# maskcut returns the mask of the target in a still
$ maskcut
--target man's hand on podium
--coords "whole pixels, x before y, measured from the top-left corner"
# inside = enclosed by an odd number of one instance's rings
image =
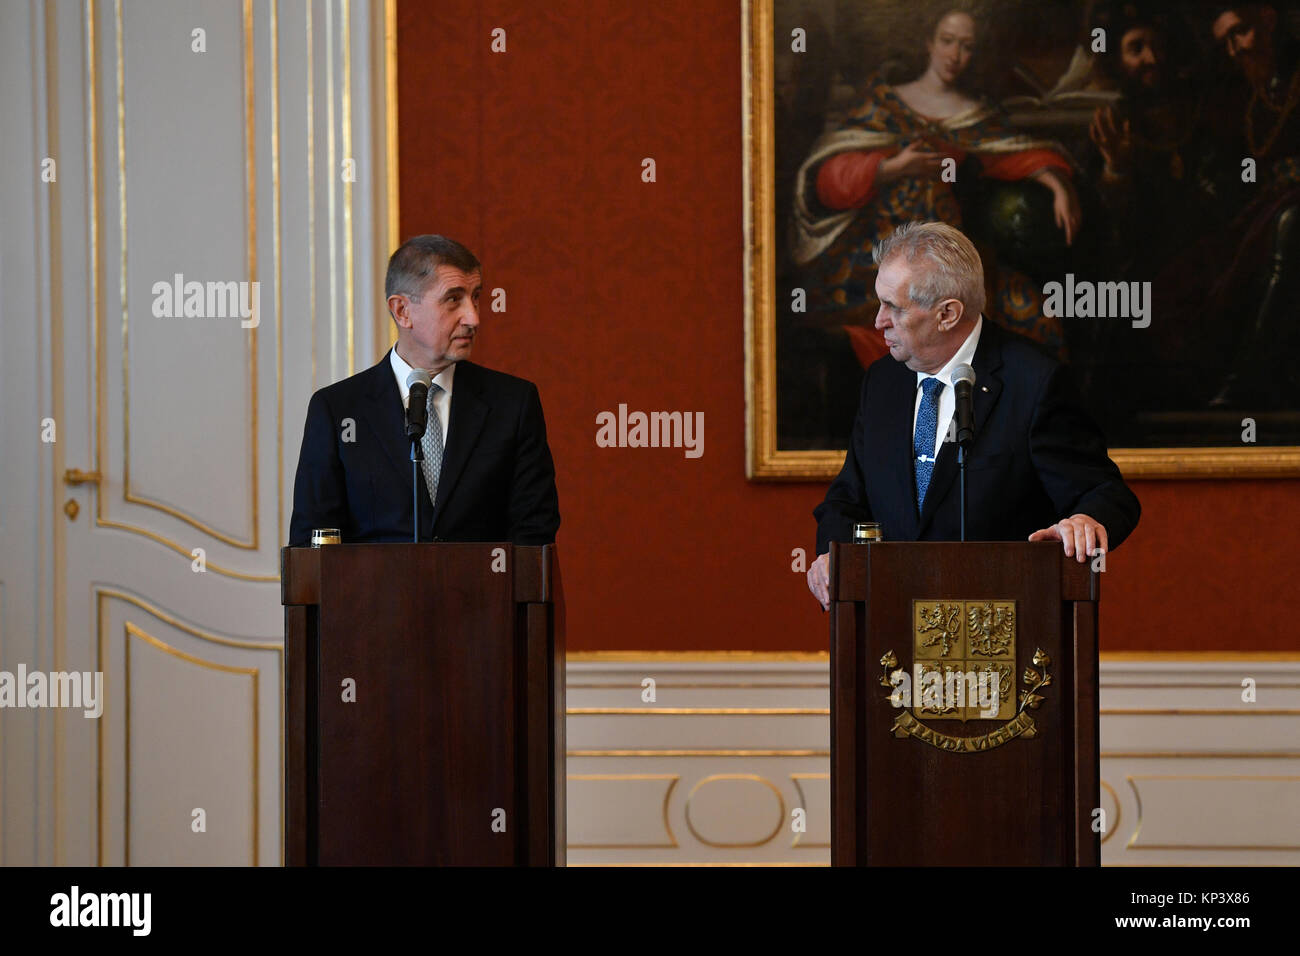
[[[818,556],[807,572],[807,580],[810,591],[821,605],[824,611],[829,610],[829,553],[825,553]]]
[[[1104,554],[1108,549],[1107,535],[1104,527],[1088,515],[1079,513],[1066,518],[1047,528],[1038,530],[1029,536],[1028,541],[1038,541],[1057,540],[1062,541],[1066,557],[1075,557],[1079,563],[1085,562],[1098,546]]]
[[[1099,547],[1102,553],[1108,552],[1108,541],[1105,527],[1089,516],[1079,513],[1062,520],[1053,525],[1035,532],[1029,536],[1028,541],[1058,540],[1062,542],[1065,554],[1083,564]],[[825,611],[829,609],[829,552],[818,556],[806,573],[809,590]]]

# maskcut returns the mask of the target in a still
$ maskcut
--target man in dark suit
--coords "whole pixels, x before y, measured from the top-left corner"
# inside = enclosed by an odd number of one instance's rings
[[[965,363],[977,373],[973,394],[974,437],[967,452],[967,540],[1059,540],[1066,556],[1080,560],[1119,545],[1136,526],[1141,507],[1107,453],[1103,435],[1083,409],[1065,367],[1030,342],[981,318],[984,303],[983,268],[976,248],[962,233],[947,224],[912,222],[902,226],[872,250],[879,269],[875,286],[881,305],[875,322],[891,352],[867,368],[845,464],[814,513],[818,523],[818,555],[807,575],[811,593],[827,609],[829,541],[849,541],[855,521],[879,521],[885,541],[960,540],[960,500],[956,444],[948,439],[955,409],[952,372]]]
[[[313,528],[340,528],[344,542],[410,541],[413,533],[413,476],[404,418],[411,370],[425,369],[433,379],[427,403],[428,425],[422,444],[425,459],[417,478],[422,541],[511,541],[518,544],[553,543],[560,521],[554,471],[538,391],[532,383],[467,361],[479,327],[478,304],[482,285],[480,263],[463,245],[441,236],[427,235],[410,239],[391,256],[386,279],[387,306],[398,328],[397,344],[377,365],[316,392],[310,400],[295,484],[289,545],[307,545]]]

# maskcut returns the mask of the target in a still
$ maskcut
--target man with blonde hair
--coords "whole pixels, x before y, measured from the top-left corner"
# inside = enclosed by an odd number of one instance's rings
[[[981,318],[985,297],[982,262],[973,244],[959,230],[940,222],[909,222],[874,247],[873,256],[879,267],[875,289],[881,305],[875,323],[891,352],[867,368],[844,466],[816,510],[818,557],[807,573],[810,590],[824,608],[828,608],[828,542],[850,540],[854,522],[879,521],[886,541],[958,540],[961,532],[954,417],[956,408],[954,371],[966,364],[977,374],[972,396],[974,436],[967,449],[967,540],[1059,540],[1066,556],[1081,561],[1119,545],[1136,526],[1141,506],[1109,457],[1103,435],[1083,408],[1065,367],[1030,342]]]

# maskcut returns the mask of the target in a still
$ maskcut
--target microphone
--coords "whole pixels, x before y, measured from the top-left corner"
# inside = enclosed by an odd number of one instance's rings
[[[976,376],[973,368],[969,365],[963,364],[954,369],[952,376],[955,398],[956,441],[963,449],[967,448],[974,436],[972,394]]]
[[[427,426],[427,395],[433,379],[425,369],[415,369],[408,375],[407,382],[409,397],[406,412],[406,436],[413,442],[423,439]]]
[[[427,396],[433,380],[428,371],[421,369],[413,369],[407,378],[408,398],[406,413],[406,434],[411,444],[413,520],[413,542],[419,543],[420,516],[419,471],[423,457],[421,441],[427,429]]]
[[[972,399],[972,393],[975,380],[975,372],[969,365],[963,364],[954,369],[952,377],[956,402],[955,413],[958,461],[960,481],[960,541],[966,542],[966,520],[967,502],[966,479],[966,450],[974,435]]]

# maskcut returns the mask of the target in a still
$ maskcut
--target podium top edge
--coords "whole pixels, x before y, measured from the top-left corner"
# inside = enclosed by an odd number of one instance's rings
[[[464,552],[491,557],[497,549],[505,549],[514,580],[514,600],[518,603],[544,603],[552,601],[552,582],[556,557],[555,545],[515,545],[508,542],[362,542],[357,544],[325,545],[314,547],[282,547],[281,552],[281,603],[286,606],[319,604],[321,597],[322,562],[329,561],[332,568],[340,567],[335,560],[346,554],[349,560],[364,560],[364,555],[382,552]]]

